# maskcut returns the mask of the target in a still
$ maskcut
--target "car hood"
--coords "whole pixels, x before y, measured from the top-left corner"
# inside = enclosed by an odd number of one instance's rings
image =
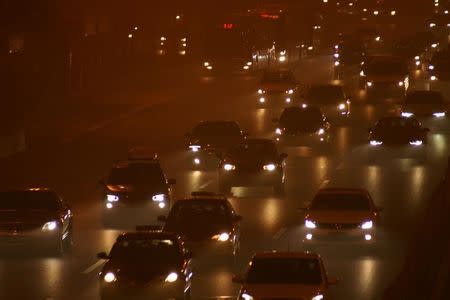
[[[302,122],[288,122],[284,123],[280,123],[279,126],[287,132],[308,133],[314,133],[318,131],[321,127],[321,124],[305,124]]]
[[[227,149],[242,142],[242,137],[240,136],[206,136],[204,137],[199,137],[192,140],[191,143],[193,145],[199,145],[207,149]]]
[[[390,144],[407,144],[411,141],[417,139],[423,139],[423,135],[418,132],[415,130],[400,130],[388,131],[382,130],[384,131],[379,131],[375,130],[371,136],[371,139],[374,139],[382,141],[383,143]]]
[[[289,284],[244,284],[242,289],[248,294],[252,296],[255,300],[268,299],[302,299],[309,300],[316,295],[324,293],[324,287],[321,285],[311,285]]]
[[[195,221],[191,219],[183,221],[177,222],[171,222],[169,219],[164,229],[171,232],[175,232],[182,236],[189,241],[203,241],[210,240],[213,236],[224,232],[229,233],[232,231],[232,224],[225,222],[218,222],[208,218],[206,219],[201,219],[197,218]]]
[[[315,222],[322,223],[329,223],[344,224],[349,223],[347,224],[361,223],[368,220],[372,218],[372,214],[368,211],[316,211],[312,210],[308,212],[307,218]]]
[[[295,85],[293,83],[287,82],[279,82],[275,83],[270,82],[272,83],[261,83],[261,89],[262,89],[267,92],[285,92],[290,89],[295,89]]]
[[[402,111],[405,112],[409,112],[414,114],[417,115],[425,114],[430,115],[437,112],[445,112],[446,110],[444,106],[439,104],[433,104],[422,103],[418,104],[406,104],[402,107]]]
[[[124,193],[140,193],[152,195],[155,194],[166,193],[168,189],[164,186],[139,185],[125,184],[121,185],[119,184],[107,184],[106,187],[106,192],[119,193],[117,194]]]
[[[13,223],[24,224],[28,224],[43,225],[47,222],[60,219],[59,213],[50,211],[40,210],[0,210],[0,224],[8,224]]]
[[[178,267],[175,263],[169,264],[158,263],[154,261],[150,262],[139,261],[127,263],[121,262],[114,262],[110,261],[105,265],[103,273],[111,271],[115,273],[119,281],[125,282],[129,282],[138,283],[144,284],[154,280],[161,279],[159,280],[164,281],[165,277],[171,272],[177,271]]]
[[[370,75],[368,74],[366,78],[367,78],[367,81],[372,81],[382,83],[386,83],[403,81],[405,79],[406,75],[399,74],[395,74],[377,75]]]

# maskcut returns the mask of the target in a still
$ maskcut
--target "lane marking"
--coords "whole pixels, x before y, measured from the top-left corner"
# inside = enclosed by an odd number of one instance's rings
[[[274,240],[278,240],[286,231],[287,229],[288,228],[284,227],[280,229],[273,237]]]
[[[206,188],[208,186],[214,181],[212,179],[199,186],[199,189],[202,190]]]
[[[99,260],[93,264],[86,269],[81,273],[85,274],[89,274],[90,273],[101,266],[104,262],[103,260]]]

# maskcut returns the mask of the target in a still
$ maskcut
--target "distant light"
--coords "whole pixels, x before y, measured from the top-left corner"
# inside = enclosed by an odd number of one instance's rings
[[[339,53],[334,53],[334,55],[332,55],[336,58],[339,58],[340,54],[339,56]]]
[[[378,15],[379,13],[380,12],[376,10],[374,11],[373,12],[374,15]]]
[[[134,30],[137,31],[138,29],[137,25],[136,27],[135,25]]]
[[[391,16],[395,16],[396,15],[396,11],[394,10],[390,12]]]
[[[370,241],[372,239],[372,235],[368,234],[367,233],[364,237],[366,241]]]
[[[434,70],[435,66],[434,68],[434,65],[429,65],[428,68],[430,70]]]
[[[109,209],[113,208],[113,204],[111,203],[106,203],[106,208]]]
[[[176,15],[176,17],[174,17],[178,20],[182,18],[181,17],[180,15]]]
[[[312,234],[307,234],[306,237],[307,240],[311,240],[312,238]]]
[[[302,108],[306,108],[308,105],[304,103],[302,104]]]
[[[264,103],[265,102],[265,98],[264,97],[260,97],[259,100],[260,103]]]
[[[435,27],[437,25],[434,23],[430,23],[429,26],[431,28]]]
[[[430,46],[433,48],[437,48],[438,44],[436,43],[434,43]]]
[[[410,141],[409,144],[414,146],[418,146],[422,145],[423,141],[422,143],[422,140],[416,140],[414,141]]]
[[[415,61],[420,60],[420,56],[415,56],[414,59],[417,60]]]
[[[166,37],[163,36],[161,37],[160,38],[161,41],[166,41]]]
[[[375,41],[379,42],[381,39],[380,35],[379,37],[378,35],[375,39]]]
[[[226,29],[231,29],[235,26],[231,23],[225,23],[224,25],[223,23],[223,28]]]
[[[434,75],[433,75],[429,78],[433,81],[436,81],[438,78]]]
[[[250,68],[248,67],[250,66],[247,65],[243,66],[244,71],[245,70],[248,70]]]
[[[435,112],[437,113],[433,113],[433,116],[437,118],[441,118],[446,116],[446,113],[444,112]]]
[[[133,38],[133,35],[132,34],[128,34],[128,38],[131,38],[129,39]]]
[[[166,204],[164,202],[160,202],[158,205],[160,209],[161,207],[161,209],[165,208]]]
[[[289,103],[291,102],[291,98],[286,98],[286,102]]]
[[[313,46],[309,46],[307,49],[311,51],[312,49],[313,51]]]
[[[194,164],[199,165],[200,163],[200,159],[196,158],[194,160]]]
[[[335,61],[334,64],[335,66],[339,66],[340,64],[340,62],[339,61]]]

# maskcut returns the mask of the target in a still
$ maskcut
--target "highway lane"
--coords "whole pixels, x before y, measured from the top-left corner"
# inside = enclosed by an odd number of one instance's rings
[[[235,296],[237,289],[231,282],[231,274],[242,270],[254,251],[278,249],[313,249],[323,254],[329,273],[340,277],[341,283],[332,289],[338,299],[376,299],[398,270],[404,255],[405,243],[413,230],[414,219],[421,211],[443,171],[445,158],[448,152],[448,130],[433,133],[430,144],[430,158],[424,166],[408,160],[398,160],[372,165],[364,158],[366,131],[376,116],[393,109],[390,105],[380,107],[358,104],[357,100],[350,120],[333,129],[333,137],[329,152],[320,152],[304,147],[290,147],[281,149],[289,154],[287,162],[287,195],[283,198],[275,198],[269,189],[249,188],[234,188],[231,201],[243,218],[242,251],[236,263],[231,265],[223,261],[197,256],[193,292],[194,299]],[[3,161],[2,186],[21,185],[50,185],[72,204],[76,215],[75,232],[75,247],[72,254],[61,259],[29,256],[7,257],[0,258],[0,298],[41,299],[96,299],[98,294],[97,275],[100,266],[94,254],[109,248],[120,231],[103,229],[100,222],[100,190],[97,183],[116,159],[124,158],[128,149],[135,145],[153,145],[162,151],[162,161],[169,177],[177,178],[176,195],[181,197],[196,189],[217,190],[217,175],[215,171],[194,171],[187,168],[186,154],[181,150],[183,134],[199,120],[221,118],[237,120],[253,136],[271,136],[274,128],[271,119],[279,114],[280,108],[257,109],[255,93],[256,81],[246,77],[214,79],[197,78],[190,89],[167,89],[167,96],[171,101],[151,106],[82,134],[64,144],[55,145]],[[303,245],[300,230],[301,216],[296,209],[308,203],[320,186],[343,186],[367,187],[377,204],[384,207],[381,239],[370,245],[355,244]],[[311,65],[299,67],[297,72],[301,80],[322,81],[331,78],[330,66],[326,60],[317,59],[321,68],[318,75],[310,78]]]

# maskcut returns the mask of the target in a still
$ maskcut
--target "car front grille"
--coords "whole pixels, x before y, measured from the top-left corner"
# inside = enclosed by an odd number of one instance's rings
[[[360,224],[361,223],[317,223],[317,228],[322,229],[345,230],[348,229],[355,229],[359,228]]]

